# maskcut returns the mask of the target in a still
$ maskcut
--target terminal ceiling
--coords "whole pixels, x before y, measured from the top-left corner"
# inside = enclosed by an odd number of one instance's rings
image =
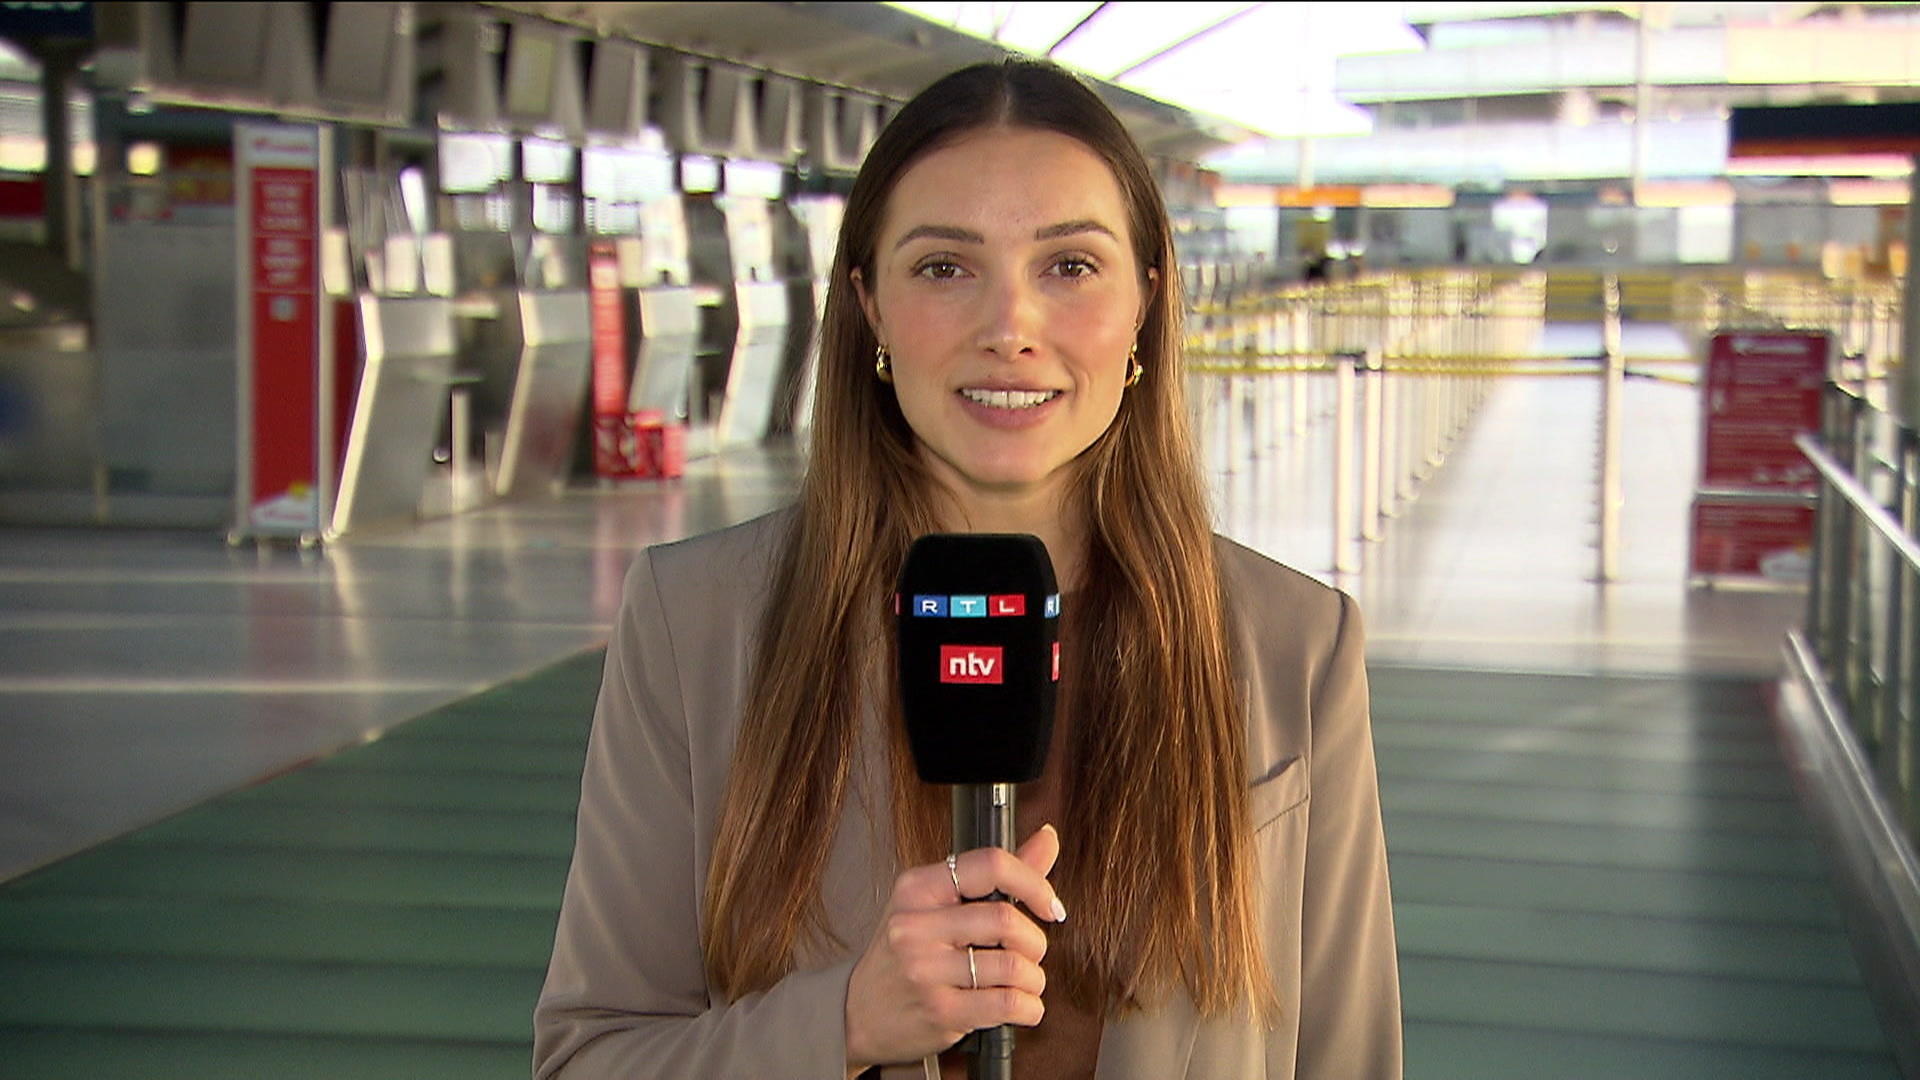
[[[1208,162],[1234,180],[1290,184],[1302,173],[1303,141],[1311,138],[1318,181],[1480,184],[1629,175],[1635,49],[1649,50],[1655,115],[1641,167],[1653,176],[1714,176],[1724,169],[1725,109],[1733,104],[1821,99],[1881,100],[1914,93],[1920,76],[1920,5],[1775,3],[1307,3],[1183,2],[905,3],[506,3],[493,6],[902,101],[947,71],[1012,52],[1052,58],[1091,77],[1151,153]]]
[[[894,6],[874,3],[634,3],[518,2],[485,5],[542,17],[574,26],[821,83],[863,91],[902,102],[943,75],[962,66],[999,59],[1017,48],[935,22]],[[1244,126],[1102,79],[1097,87],[1151,153],[1190,160],[1253,136]]]

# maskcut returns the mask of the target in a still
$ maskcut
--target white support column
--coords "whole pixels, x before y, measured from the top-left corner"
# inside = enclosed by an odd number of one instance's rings
[[[1224,400],[1225,420],[1223,425],[1225,441],[1224,454],[1224,472],[1231,474],[1239,471],[1239,464],[1244,451],[1239,386],[1239,376],[1230,374],[1221,377],[1222,395]]]
[[[1421,376],[1415,375],[1410,378],[1403,411],[1402,466],[1403,502],[1411,502],[1417,495],[1420,476],[1419,465],[1423,452],[1420,440],[1420,420],[1424,382]]]
[[[1351,352],[1338,357],[1336,372],[1336,421],[1334,434],[1333,549],[1333,567],[1339,573],[1354,573],[1359,569],[1355,537],[1354,387],[1355,383],[1355,362]]]
[[[1386,518],[1397,517],[1399,506],[1394,475],[1398,462],[1397,439],[1397,422],[1399,383],[1391,371],[1384,370],[1379,374],[1381,421],[1379,429],[1381,466],[1378,477],[1379,487],[1379,513]]]
[[[1361,535],[1367,541],[1379,541],[1383,536],[1380,477],[1383,407],[1382,394],[1383,375],[1379,369],[1377,351],[1371,351],[1367,356],[1361,387],[1362,432],[1361,519]]]
[[[1620,466],[1621,413],[1624,379],[1624,360],[1621,344],[1618,280],[1612,274],[1603,279],[1604,320],[1603,329],[1604,364],[1600,426],[1599,543],[1598,580],[1603,583],[1615,580],[1618,572],[1619,527],[1622,502]]]

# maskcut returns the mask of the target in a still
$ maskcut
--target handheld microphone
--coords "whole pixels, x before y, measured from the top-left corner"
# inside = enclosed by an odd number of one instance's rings
[[[920,537],[908,552],[896,595],[898,680],[907,732],[918,774],[924,782],[953,785],[953,851],[986,846],[1015,848],[1015,785],[1040,778],[1052,734],[1059,669],[1059,597],[1050,559],[1040,539],[1024,534],[939,534]],[[971,1080],[1010,1080],[1014,1029],[1002,1025],[976,1032],[969,1047]],[[996,892],[978,900],[1006,899]]]

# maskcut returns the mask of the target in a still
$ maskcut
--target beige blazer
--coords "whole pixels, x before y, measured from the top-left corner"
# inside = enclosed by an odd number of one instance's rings
[[[534,1015],[534,1072],[537,1077],[732,1080],[840,1080],[845,1076],[844,1011],[848,976],[882,911],[893,874],[887,813],[850,805],[839,821],[824,888],[833,929],[851,951],[800,958],[799,971],[770,989],[729,1004],[709,996],[700,949],[701,900],[771,560],[789,511],[706,536],[648,549],[634,562],[610,644],[583,779],[576,843],[546,983]],[[1360,618],[1350,598],[1227,540],[1219,540],[1249,705],[1249,782],[1268,958],[1286,1015],[1273,1031],[1239,1020],[1201,1020],[1183,996],[1151,1011],[1107,1019],[1099,1048],[1098,1080],[1279,1080],[1296,1077],[1372,1080],[1401,1075],[1401,1023],[1394,936],[1368,712]],[[882,1069],[883,1080],[938,1080],[931,1059]],[[867,733],[867,752],[879,753],[876,731]]]

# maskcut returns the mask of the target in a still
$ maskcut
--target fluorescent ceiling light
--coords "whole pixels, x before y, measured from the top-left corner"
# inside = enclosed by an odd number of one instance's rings
[[[1833,181],[1829,186],[1829,200],[1835,206],[1892,205],[1905,205],[1909,200],[1908,184],[1900,181],[1888,180],[1857,179]]]
[[[1675,208],[1701,206],[1727,206],[1735,204],[1735,194],[1730,184],[1720,180],[1680,181],[1645,181],[1633,192],[1634,202],[1643,207]]]
[[[1876,155],[1823,155],[1760,157],[1732,157],[1727,161],[1726,171],[1729,176],[1832,176],[1903,177],[1912,174],[1912,159],[1903,155],[1880,154]]]
[[[1381,184],[1362,187],[1361,200],[1362,206],[1394,208],[1444,208],[1453,206],[1457,196],[1452,189],[1443,186],[1422,184]]]

